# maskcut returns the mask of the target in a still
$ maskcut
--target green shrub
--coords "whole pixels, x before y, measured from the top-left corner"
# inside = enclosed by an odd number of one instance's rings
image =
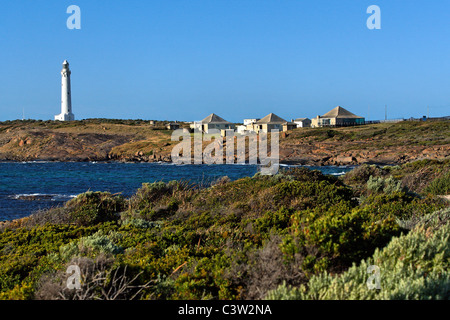
[[[361,201],[361,207],[375,215],[382,217],[392,216],[403,219],[408,219],[414,216],[420,217],[446,207],[447,205],[443,199],[435,197],[427,197],[421,198],[409,193],[401,192],[395,192],[389,194],[381,193],[373,194],[366,197]]]
[[[411,230],[415,228],[419,225],[423,225],[423,227],[428,229],[435,230],[440,228],[446,224],[450,224],[450,207],[449,207],[424,215],[419,215],[421,216],[416,215],[412,216],[408,219],[397,219],[397,224],[404,229]]]
[[[140,189],[129,199],[129,209],[127,213],[129,216],[139,218],[146,220],[157,220],[165,216],[173,214],[177,211],[180,203],[178,199],[184,201],[189,198],[189,196],[193,189],[191,185],[184,181],[171,181],[167,183],[159,181],[161,182],[148,183],[144,183]]]
[[[72,221],[79,225],[86,226],[104,222],[118,220],[120,217],[119,213],[125,209],[126,203],[122,195],[113,195],[108,192],[92,192],[90,191],[79,195],[75,198],[67,202],[65,206]]]
[[[122,226],[126,226],[131,225],[137,228],[144,229],[146,229],[155,227],[159,227],[162,225],[161,224],[156,222],[144,220],[144,219],[133,218],[129,218],[122,221]]]
[[[368,181],[371,176],[375,177],[379,177],[384,176],[386,172],[385,168],[381,168],[375,165],[371,165],[363,164],[346,173],[342,178],[345,184],[351,185],[364,184]]]
[[[391,176],[387,178],[370,176],[368,181],[367,182],[367,189],[372,192],[377,193],[378,193],[382,192],[386,194],[390,194],[403,191],[403,186],[402,188],[401,182],[396,180]]]
[[[141,209],[151,207],[153,203],[159,199],[164,196],[172,193],[174,189],[178,186],[178,182],[174,181],[167,183],[160,181],[159,182],[149,183],[143,183],[141,188],[131,197],[130,202],[130,206],[134,209]]]
[[[354,264],[350,269],[338,276],[334,276],[326,272],[311,278],[307,286],[301,286],[297,288],[292,288],[284,285],[266,295],[267,299],[335,300],[351,300],[356,299],[360,300],[375,299],[389,300],[394,299],[418,299],[422,300],[435,299],[450,300],[450,223],[432,232],[420,225],[408,234],[393,238],[389,244],[381,250],[377,249],[371,258],[362,261],[358,266]],[[377,265],[380,270],[380,281],[381,289],[368,289],[367,282],[369,278],[368,269],[372,265]]]
[[[270,234],[271,231],[279,232],[283,232],[287,229],[290,222],[290,217],[293,212],[283,207],[276,212],[266,212],[262,217],[256,218],[253,222],[253,226],[254,232],[262,234]]]
[[[63,260],[67,260],[75,256],[96,256],[99,254],[107,254],[114,255],[123,252],[123,249],[115,244],[114,242],[118,240],[122,236],[116,232],[110,232],[106,234],[101,230],[90,236],[83,237],[76,241],[70,243],[60,248],[60,254]]]
[[[352,190],[345,186],[341,186],[333,184],[327,181],[304,182],[300,181],[288,181],[277,184],[273,189],[274,199],[278,206],[294,207],[298,209],[323,206],[321,207],[329,207],[341,201],[352,202],[353,194]],[[298,206],[292,206],[292,204],[299,203],[303,203]]]
[[[305,167],[293,167],[288,169],[284,169],[284,168],[280,170],[280,174],[284,175],[292,179],[297,181],[308,182],[316,182],[325,181],[336,184],[341,184],[338,178],[334,176],[330,175],[324,175],[321,171],[317,170],[311,170]]]
[[[442,176],[437,178],[431,182],[425,190],[425,192],[428,192],[435,195],[445,195],[450,194],[450,171],[448,172]]]
[[[292,215],[291,222],[291,236],[284,239],[283,250],[288,258],[295,252],[301,252],[307,248],[317,248],[315,256],[306,257],[303,267],[306,271],[316,273],[327,269],[330,262],[334,261],[335,266],[347,266],[354,262],[371,255],[377,247],[381,247],[388,243],[392,236],[400,233],[399,228],[394,217],[381,218],[367,210],[359,208],[351,208],[346,202],[341,202],[325,212],[319,208],[298,212]]]

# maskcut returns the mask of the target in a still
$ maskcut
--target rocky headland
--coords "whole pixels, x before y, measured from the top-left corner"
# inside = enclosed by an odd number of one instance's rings
[[[165,122],[154,122],[139,120],[122,120],[92,119],[65,123],[50,121],[9,121],[0,123],[0,161],[113,161],[136,162],[171,162],[171,149],[179,142],[171,141],[171,131],[165,129]],[[365,163],[372,164],[400,164],[423,159],[444,159],[450,157],[450,120],[441,121],[405,121],[398,123],[372,124],[363,126],[342,128],[300,128],[280,134],[280,163],[322,166],[327,165],[356,165]],[[186,129],[189,124],[182,124]]]

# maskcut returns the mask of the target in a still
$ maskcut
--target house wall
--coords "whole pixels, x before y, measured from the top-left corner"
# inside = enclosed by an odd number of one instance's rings
[[[311,125],[311,120],[305,120],[301,121],[294,121],[296,122],[293,122],[297,124],[297,128],[304,127],[310,127]]]
[[[235,125],[233,124],[204,124],[203,127],[204,132],[208,133],[211,129],[223,130],[228,129],[235,129]]]
[[[363,118],[313,118],[311,122],[311,127],[315,127],[334,126],[344,126],[361,125],[365,124],[365,119]]]
[[[283,125],[283,131],[293,130],[293,129],[297,128],[297,125],[295,124],[287,124]]]

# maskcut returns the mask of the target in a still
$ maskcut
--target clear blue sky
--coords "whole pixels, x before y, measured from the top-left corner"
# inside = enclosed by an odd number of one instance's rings
[[[301,117],[314,117],[340,105],[359,115],[372,119],[384,119],[384,107],[388,104],[388,118],[425,116],[430,105],[430,116],[450,115],[450,0],[415,1],[385,0],[156,0],[149,1],[125,0],[102,1],[96,0],[18,0],[0,2],[0,120],[20,119],[24,108],[26,118],[48,120],[60,111],[60,72],[64,58],[69,61],[72,71],[73,110],[77,119],[100,117],[108,118],[198,121],[213,112],[230,121],[239,122],[244,118],[261,117],[273,112],[286,119]],[[68,30],[66,8],[73,3],[81,8],[81,30]],[[381,8],[381,30],[368,30],[366,8],[373,3]]]

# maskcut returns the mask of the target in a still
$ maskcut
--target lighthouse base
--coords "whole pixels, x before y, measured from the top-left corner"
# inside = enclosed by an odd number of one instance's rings
[[[60,113],[62,114],[55,115],[55,121],[74,121],[75,119],[75,117],[73,113]]]

